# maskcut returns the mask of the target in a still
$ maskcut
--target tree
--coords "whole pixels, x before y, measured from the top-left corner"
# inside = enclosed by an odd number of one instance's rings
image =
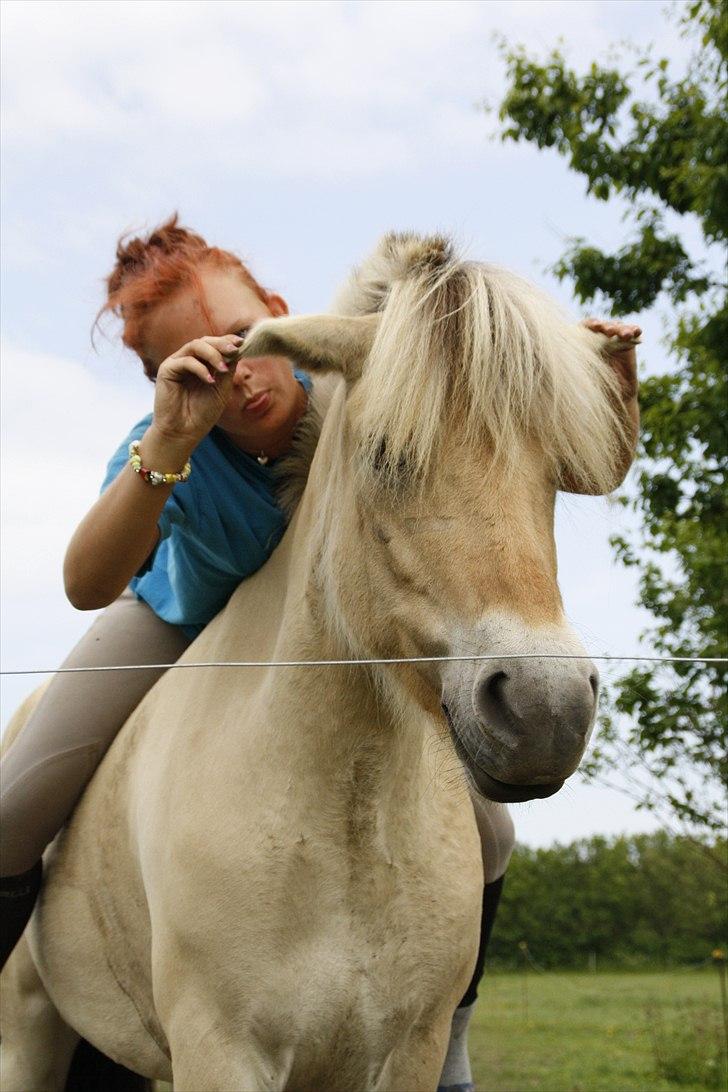
[[[694,841],[660,832],[615,838],[594,837],[540,849],[517,846],[510,862],[499,914],[489,949],[489,962],[515,968],[523,957],[520,944],[525,941],[532,959],[542,967],[586,967],[595,956],[599,966],[673,965],[709,962],[711,951],[726,944],[726,932],[724,878]],[[726,841],[709,847],[725,854]]]
[[[674,363],[662,374],[650,376],[641,385],[642,431],[636,489],[619,497],[640,519],[639,532],[611,539],[620,562],[638,571],[640,604],[652,614],[654,623],[644,635],[658,655],[674,657],[725,657],[728,631],[726,452],[728,317],[725,280],[710,271],[717,253],[723,258],[728,218],[728,133],[723,110],[728,82],[728,9],[718,0],[692,0],[679,10],[682,33],[696,40],[696,50],[683,76],[672,76],[668,61],[637,50],[629,72],[593,62],[583,75],[572,70],[557,49],[542,64],[502,42],[509,87],[499,110],[502,140],[529,141],[541,149],[554,149],[586,180],[587,192],[598,201],[627,197],[628,238],[617,252],[607,253],[575,236],[553,270],[558,278],[571,280],[578,300],[613,307],[613,313],[625,317],[668,303],[666,347]],[[614,683],[614,715],[608,717],[589,769],[595,776],[629,759],[638,802],[694,832],[719,831],[725,823],[725,787],[728,776],[726,665],[696,662],[640,665]],[[702,254],[690,254],[679,233],[686,218],[699,225],[703,237]],[[646,777],[634,774],[636,755]]]

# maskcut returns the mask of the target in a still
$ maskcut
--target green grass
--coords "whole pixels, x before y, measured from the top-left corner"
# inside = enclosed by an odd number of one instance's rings
[[[702,1092],[725,1088],[724,1043],[718,981],[716,971],[711,966],[700,972],[582,973],[528,971],[526,975],[486,972],[470,1032],[471,1058],[478,1092],[675,1092]]]

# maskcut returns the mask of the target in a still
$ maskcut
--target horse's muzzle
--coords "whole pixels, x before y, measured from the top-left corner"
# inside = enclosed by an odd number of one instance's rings
[[[493,656],[482,666],[465,662],[448,664],[441,674],[441,702],[458,755],[466,767],[475,786],[485,796],[498,802],[515,802],[552,796],[579,766],[595,720],[598,685],[597,671],[586,656],[560,651],[552,655]]]
[[[529,785],[507,783],[494,777],[484,769],[480,763],[475,760],[458,734],[447,706],[444,702],[441,706],[448,723],[457,754],[465,766],[478,791],[486,798],[496,802],[507,803],[525,802],[534,799],[543,799],[554,795],[564,785],[564,779],[546,783]]]

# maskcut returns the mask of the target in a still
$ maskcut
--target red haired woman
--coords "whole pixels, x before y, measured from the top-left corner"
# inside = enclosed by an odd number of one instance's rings
[[[101,495],[74,533],[64,563],[65,588],[71,602],[79,609],[105,608],[63,667],[168,663],[177,659],[190,642],[225,604],[237,585],[265,562],[285,531],[285,516],[276,501],[272,464],[290,445],[296,426],[306,410],[310,380],[282,357],[259,358],[229,367],[225,359],[241,344],[246,331],[259,319],[288,313],[284,299],[262,288],[237,256],[213,246],[178,224],[176,215],[146,237],[120,241],[104,307],[123,319],[123,343],[136,352],[154,386],[154,411],[135,426],[110,460]],[[55,675],[27,725],[2,760],[0,863],[3,931],[1,956],[4,963],[29,915],[40,883],[42,851],[60,829],[121,725],[162,672],[152,668],[140,671]],[[194,473],[188,463],[194,451]]]

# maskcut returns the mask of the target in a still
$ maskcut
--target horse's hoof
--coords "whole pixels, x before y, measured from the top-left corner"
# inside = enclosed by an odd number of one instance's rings
[[[467,1082],[445,1086],[439,1085],[436,1092],[475,1092],[475,1087],[473,1083]]]

